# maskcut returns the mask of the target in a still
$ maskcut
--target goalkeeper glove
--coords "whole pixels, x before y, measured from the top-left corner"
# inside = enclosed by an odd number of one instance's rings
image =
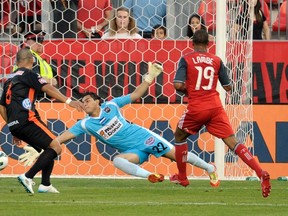
[[[154,63],[153,65],[150,61],[148,64],[148,72],[145,77],[144,79],[147,83],[151,84],[158,75],[162,72],[163,68],[160,64]]]
[[[26,150],[26,152],[20,155],[19,158],[20,163],[23,163],[24,166],[29,166],[33,164],[33,163],[40,155],[44,150],[42,149],[40,153],[35,150],[34,148],[27,145],[22,148],[25,150]]]

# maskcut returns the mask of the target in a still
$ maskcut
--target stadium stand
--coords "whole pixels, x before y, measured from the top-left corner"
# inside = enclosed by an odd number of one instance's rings
[[[287,23],[287,11],[286,4],[287,6],[287,1],[283,2],[279,10],[279,12],[274,22],[273,21],[272,30],[275,31],[286,31]]]

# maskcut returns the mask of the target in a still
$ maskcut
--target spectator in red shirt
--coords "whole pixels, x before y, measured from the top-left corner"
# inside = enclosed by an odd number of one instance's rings
[[[12,29],[12,33],[13,37],[18,37],[18,33],[24,33],[31,30],[32,29],[36,30],[40,30],[42,29],[41,20],[41,0],[25,0],[21,1],[17,1],[15,4],[15,8],[18,13],[16,19],[14,28]]]
[[[107,26],[111,17],[111,14],[112,8],[110,0],[95,1],[79,0],[78,7],[77,17],[78,21],[77,26],[79,32],[78,33],[78,38],[101,38],[102,35],[105,27]]]

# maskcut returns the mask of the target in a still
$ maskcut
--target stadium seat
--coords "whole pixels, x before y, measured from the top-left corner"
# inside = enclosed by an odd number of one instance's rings
[[[207,27],[208,31],[212,31],[216,29],[216,0],[207,0],[205,1],[201,1],[201,2],[198,9],[198,13],[204,20]]]
[[[262,7],[261,8],[265,16],[268,23],[269,25],[271,20],[271,19],[269,7],[265,1],[263,0],[261,0],[261,3]]]
[[[272,26],[272,30],[274,31],[278,31],[278,29],[281,31],[286,31],[287,20],[286,19],[286,9],[287,1],[286,1],[284,2],[283,2],[281,6],[278,14]]]
[[[0,70],[2,74],[7,74],[11,73],[13,68],[14,62],[14,61],[18,48],[16,45],[10,43],[4,42],[3,41],[0,45],[0,52],[2,57],[0,63]]]

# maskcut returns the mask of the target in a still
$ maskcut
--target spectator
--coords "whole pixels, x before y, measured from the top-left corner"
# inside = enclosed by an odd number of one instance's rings
[[[1,30],[0,32],[2,33],[4,32],[6,27],[9,22],[10,9],[10,5],[8,1],[9,0],[2,0],[0,4],[0,17],[1,23],[0,21]]]
[[[166,26],[166,9],[167,5],[166,0],[126,0],[123,5],[123,7],[125,7],[131,10],[131,13],[136,21],[138,29],[139,29],[139,34],[145,38],[151,38],[151,35],[153,27],[154,26],[158,24],[164,26]]]
[[[16,18],[14,28],[13,26],[12,33],[13,37],[19,37],[19,33],[24,33],[29,31],[32,29],[36,30],[40,30],[42,29],[41,20],[41,0],[33,0],[27,1],[29,0],[24,0],[22,1],[17,1],[15,4],[15,8],[18,13]]]
[[[152,30],[151,38],[160,39],[165,39],[167,36],[167,30],[165,26],[157,25],[155,25]]]
[[[198,14],[192,14],[189,18],[188,22],[187,33],[186,37],[184,38],[191,39],[192,39],[194,34],[197,30],[204,29],[206,32],[207,30],[207,28],[204,19]],[[214,37],[213,36],[209,34],[209,41],[213,41],[214,39]]]
[[[77,19],[78,38],[99,38],[103,35],[104,29],[108,24],[112,14],[111,11],[112,11],[112,7],[110,1],[110,0],[95,1],[79,0],[78,6]]]
[[[255,7],[254,8],[253,19],[253,40],[261,40],[263,39],[270,40],[271,36],[271,34],[267,20],[262,10],[261,9],[261,4],[260,0],[253,0],[252,2],[253,4],[251,8]],[[243,6],[237,19],[233,29],[234,33],[233,32],[233,37],[236,38],[248,39],[248,37],[247,33],[250,25],[249,22],[250,18],[249,11],[249,6],[247,3],[243,3]]]
[[[105,33],[102,37],[102,39],[141,39],[142,37],[137,33],[137,29],[136,24],[134,18],[130,15],[129,10],[129,9],[123,7],[119,7],[116,11],[114,16],[110,22],[110,26],[109,31]]]
[[[78,32],[77,27],[77,16],[78,4],[78,0],[69,0],[71,1],[63,0],[59,1],[53,0],[51,0],[51,5],[53,13],[53,32],[52,37],[55,38],[76,38],[77,32]]]

